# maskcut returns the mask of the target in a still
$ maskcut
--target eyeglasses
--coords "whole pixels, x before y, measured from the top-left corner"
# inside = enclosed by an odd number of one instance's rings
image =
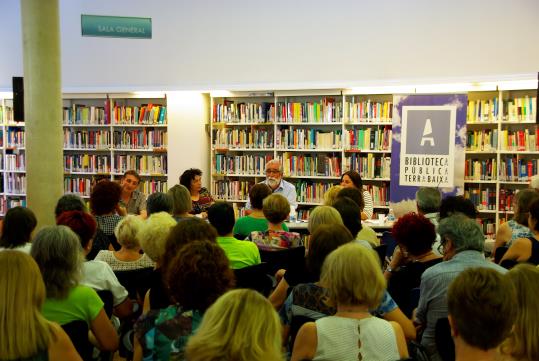
[[[265,172],[267,174],[278,174],[281,172],[277,169],[266,169]]]
[[[440,255],[444,255],[445,251],[444,252],[445,245],[447,241],[446,239],[442,238],[441,237],[440,243],[437,248],[437,250]]]

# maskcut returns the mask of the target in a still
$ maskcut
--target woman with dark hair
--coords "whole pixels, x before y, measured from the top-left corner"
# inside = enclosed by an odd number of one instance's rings
[[[213,198],[207,189],[203,187],[201,182],[202,170],[194,168],[191,168],[185,171],[184,171],[179,180],[180,184],[186,187],[190,191],[192,203],[192,209],[191,214],[200,214],[200,217],[207,218],[207,210],[214,202]]]
[[[516,239],[502,258],[500,264],[505,260],[511,260],[539,265],[539,198],[530,205],[529,210],[528,225],[532,233],[531,237]]]
[[[102,180],[94,186],[90,196],[90,207],[98,225],[98,233],[97,238],[94,243],[90,258],[95,257],[100,250],[109,249],[111,245],[114,250],[118,250],[122,247],[118,243],[114,235],[114,231],[118,223],[122,220],[124,215],[119,204],[121,198],[122,190],[119,184],[108,180]]]
[[[364,220],[372,218],[373,212],[373,202],[372,197],[369,192],[363,189],[363,184],[362,179],[359,173],[353,170],[351,170],[344,173],[341,177],[341,186],[345,188],[350,187],[354,187],[360,190],[363,195],[364,207],[361,214],[361,219]]]
[[[0,237],[0,250],[5,249],[15,249],[26,253],[30,253],[31,245],[30,241],[32,233],[37,224],[37,220],[34,214],[30,209],[18,206],[9,209],[4,217],[2,229],[2,234]]]
[[[420,286],[421,276],[426,269],[442,261],[442,257],[433,252],[432,246],[436,238],[436,233],[434,225],[427,218],[422,215],[411,213],[399,218],[393,227],[392,234],[396,241],[400,250],[396,252],[384,274],[388,282],[388,291],[399,306],[405,313],[409,317],[411,317],[412,307],[410,304],[410,298],[411,290]]]
[[[229,266],[228,259],[224,252],[216,243],[207,241],[195,241],[182,247],[167,267],[164,279],[170,294],[171,302],[167,308],[152,310],[140,318],[135,325],[135,342],[134,361],[145,359],[167,360],[172,359],[184,359],[184,349],[188,339],[198,327],[207,308],[213,304],[217,298],[233,286],[234,282],[234,275]],[[180,222],[179,226],[186,222]]]

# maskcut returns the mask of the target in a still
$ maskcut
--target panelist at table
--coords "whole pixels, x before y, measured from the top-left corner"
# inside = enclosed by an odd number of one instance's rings
[[[296,190],[294,185],[286,180],[282,179],[283,174],[283,170],[282,165],[279,160],[273,159],[266,163],[265,171],[266,175],[266,181],[260,182],[269,186],[273,193],[280,194],[287,198],[291,208],[296,209],[297,207],[296,194]],[[249,199],[246,205],[246,209],[251,209],[251,203]]]

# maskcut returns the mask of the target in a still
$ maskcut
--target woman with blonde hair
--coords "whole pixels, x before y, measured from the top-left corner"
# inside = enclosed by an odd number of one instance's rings
[[[281,328],[278,316],[269,301],[257,292],[247,289],[239,289],[228,292],[217,300],[206,312],[197,333],[189,340],[186,350],[187,360],[192,361],[276,361],[284,360],[281,351]]]
[[[328,191],[324,193],[324,205],[327,206],[333,206],[333,204],[337,198],[337,197],[339,193],[343,188],[343,186],[339,185],[335,185],[331,187],[330,187]]]
[[[539,304],[537,301],[539,298],[539,269],[529,264],[520,264],[509,271],[507,275],[514,285],[516,290],[517,298],[517,316],[513,331],[503,344],[500,349],[503,355],[511,358],[511,360],[526,361],[539,360]]]
[[[404,333],[400,325],[395,322],[389,322],[372,316],[368,311],[377,307],[382,299],[385,289],[385,280],[382,273],[375,253],[357,244],[348,243],[339,247],[326,258],[322,269],[321,282],[329,290],[329,302],[336,306],[337,311],[334,316],[329,316],[304,324],[300,329],[295,341],[292,356],[292,361],[296,361],[308,359],[319,360],[394,360],[408,358],[408,353]]]
[[[187,219],[193,216],[190,212],[192,211],[192,203],[191,194],[188,188],[183,185],[179,184],[169,189],[167,193],[172,199],[172,205],[173,203],[172,212],[173,217],[176,221],[180,221],[184,219]]]
[[[318,227],[322,225],[344,225],[342,218],[338,211],[334,208],[330,206],[326,205],[321,205],[323,206],[318,206],[310,213],[308,225],[308,230],[310,234],[313,234]]]
[[[27,254],[17,251],[7,250],[0,253],[0,314],[0,329],[2,333],[0,340],[0,360],[17,360],[21,359],[42,360],[69,360],[77,361],[81,359],[68,336],[58,324],[47,321],[41,314],[41,308],[45,299],[45,287],[38,267],[34,260]]]

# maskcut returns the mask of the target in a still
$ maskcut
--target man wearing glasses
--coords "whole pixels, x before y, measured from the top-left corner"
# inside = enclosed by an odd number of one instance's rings
[[[296,190],[294,185],[286,180],[282,179],[283,171],[282,166],[279,160],[275,159],[269,161],[266,165],[265,170],[266,176],[266,180],[262,182],[268,185],[271,189],[273,193],[280,194],[287,198],[290,205],[293,209],[297,208],[296,194]],[[247,209],[251,208],[250,200],[246,204]]]

